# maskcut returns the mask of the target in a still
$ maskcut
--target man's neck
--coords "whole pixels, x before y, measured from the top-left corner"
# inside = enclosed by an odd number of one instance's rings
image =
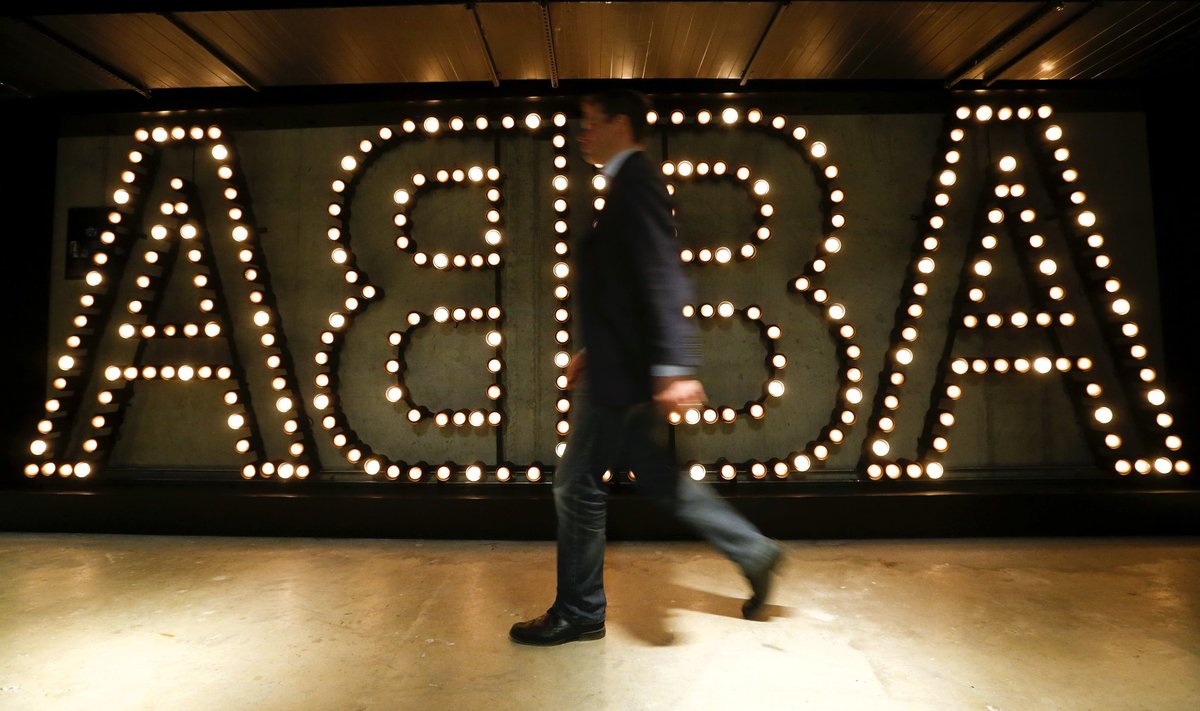
[[[601,169],[602,173],[611,179],[616,175],[624,161],[624,158],[636,151],[643,150],[642,146],[638,144],[629,144],[629,145],[613,153],[605,162]]]
[[[606,164],[618,155],[630,150],[639,150],[644,149],[642,145],[634,143],[628,143],[614,149],[604,164]]]

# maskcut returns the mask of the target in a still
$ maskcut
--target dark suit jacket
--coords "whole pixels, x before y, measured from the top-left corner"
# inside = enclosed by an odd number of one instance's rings
[[[583,340],[586,350],[589,399],[596,404],[624,407],[652,399],[651,365],[669,365],[693,368],[701,364],[696,325],[682,315],[682,306],[692,302],[693,293],[679,258],[680,247],[666,187],[654,165],[640,151],[629,156],[612,180],[606,203],[592,232],[580,243],[576,268]]]

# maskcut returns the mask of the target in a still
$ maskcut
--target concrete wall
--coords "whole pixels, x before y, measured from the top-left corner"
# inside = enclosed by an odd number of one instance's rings
[[[375,450],[401,461],[497,462],[496,432],[412,427],[382,393],[390,381],[383,364],[394,351],[385,340],[411,310],[430,311],[437,305],[491,305],[498,291],[494,272],[418,270],[393,244],[391,193],[415,171],[496,164],[503,170],[505,241],[499,283],[506,341],[504,458],[515,463],[555,463],[554,325],[551,134],[518,132],[394,142],[360,179],[350,209],[351,244],[360,265],[386,296],[358,317],[346,338],[340,366],[340,391],[350,425]],[[821,187],[790,141],[771,132],[715,127],[665,128],[647,146],[654,159],[723,160],[771,181],[772,237],[749,262],[689,266],[701,302],[762,305],[765,321],[782,325],[786,396],[769,402],[763,421],[679,429],[676,440],[681,460],[782,458],[817,437],[837,402],[838,368],[834,343],[815,309],[787,286],[813,256],[822,233]],[[808,479],[844,478],[859,465],[879,373],[892,338],[895,316],[948,125],[941,114],[790,116],[828,146],[846,196],[842,251],[829,259],[828,288],[857,328],[866,397],[844,445]],[[228,137],[244,174],[296,374],[310,417],[319,334],[348,291],[340,270],[329,261],[327,206],[340,159],[378,126],[231,131]],[[1154,240],[1143,119],[1138,113],[1078,113],[1056,116],[1115,263],[1151,353],[1149,365],[1161,363]],[[949,476],[970,476],[973,469],[1088,466],[1095,460],[1058,376],[1007,376],[969,379],[945,460]],[[966,247],[973,238],[988,165],[1010,151],[1021,161],[1033,203],[1045,214],[1059,209],[1032,166],[1038,136],[995,120],[966,141],[944,237],[893,440],[893,456],[916,456]],[[112,468],[235,470],[246,461],[234,452],[221,383],[138,382],[110,462]],[[148,204],[156,206],[171,175],[190,177],[199,187],[268,457],[283,458],[286,446],[240,276],[211,158],[189,144],[166,148]],[[109,205],[132,140],[122,136],[68,136],[60,140],[49,350],[51,365],[62,352],[83,283],[62,279],[67,209],[76,206]],[[408,351],[408,381],[417,399],[437,407],[486,407],[483,325],[427,327]],[[703,327],[706,362],[701,373],[714,403],[738,406],[759,395],[764,380],[763,348],[755,332],[741,322],[707,322]],[[679,231],[685,245],[738,244],[753,224],[746,192],[729,182],[681,183],[678,193]],[[414,212],[413,236],[424,247],[460,252],[482,247],[484,198],[479,188],[449,188],[429,194]],[[953,352],[966,356],[1052,352],[1045,334],[1023,332],[961,335]],[[1002,238],[990,289],[998,310],[1029,306],[1014,257]],[[226,361],[226,342],[150,342],[145,363]],[[1081,324],[1068,343],[1098,359],[1099,375],[1110,368],[1076,275],[1063,278]],[[572,148],[571,234],[578,239],[591,223],[590,169]],[[178,278],[167,291],[159,321],[195,319],[196,290]],[[98,366],[130,360],[133,346],[115,337],[116,318],[98,352]],[[315,422],[320,461],[326,471],[351,469]],[[1060,229],[1049,226],[1047,251],[1071,272]],[[131,294],[132,269],[120,287]]]

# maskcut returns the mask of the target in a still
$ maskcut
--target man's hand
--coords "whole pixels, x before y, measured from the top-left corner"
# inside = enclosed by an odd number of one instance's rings
[[[665,415],[687,409],[700,407],[708,400],[700,380],[691,378],[677,377],[653,377],[654,400],[659,410]]]
[[[566,369],[567,389],[573,389],[579,380],[584,376],[587,366],[586,359],[586,355],[584,351],[579,351],[571,358]]]

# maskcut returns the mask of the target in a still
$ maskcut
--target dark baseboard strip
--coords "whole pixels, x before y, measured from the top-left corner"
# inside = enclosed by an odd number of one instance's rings
[[[326,486],[314,491],[247,491],[241,486],[165,484],[129,484],[97,490],[0,489],[0,531],[191,535],[550,540],[554,535],[554,507],[548,487],[518,487],[484,492],[478,487],[410,487],[382,491],[361,486]],[[783,539],[908,538],[990,536],[1200,535],[1200,490],[1193,488],[1145,488],[1078,482],[1009,484],[947,487],[934,491],[912,487],[879,490],[853,485],[753,491],[721,491],[769,535]],[[651,540],[691,538],[685,528],[644,499],[622,489],[610,498],[608,534],[614,540]]]

